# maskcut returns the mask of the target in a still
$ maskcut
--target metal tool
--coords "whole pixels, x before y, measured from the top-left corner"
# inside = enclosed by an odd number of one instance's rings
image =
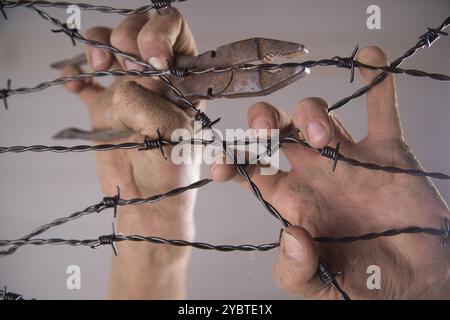
[[[309,69],[303,66],[290,66],[282,68],[265,69],[261,68],[234,68],[243,65],[268,63],[277,58],[289,58],[299,57],[308,53],[304,45],[298,43],[261,38],[252,38],[221,46],[216,51],[209,51],[197,56],[176,56],[172,73],[179,76],[172,76],[171,80],[174,86],[188,99],[192,101],[203,100],[210,100],[220,98],[235,98],[265,96],[281,89],[309,74]],[[66,138],[90,140],[97,140],[100,135],[103,141],[112,140],[117,137],[117,132],[111,135],[95,133],[91,135],[87,132],[71,128],[58,133],[54,138]],[[61,69],[69,65],[81,66],[87,62],[84,54],[71,59],[60,61],[51,65],[52,68]],[[178,97],[170,90],[166,96],[170,101],[177,103]],[[192,72],[183,78],[183,70],[195,70],[198,72]],[[84,134],[76,134],[80,131]]]

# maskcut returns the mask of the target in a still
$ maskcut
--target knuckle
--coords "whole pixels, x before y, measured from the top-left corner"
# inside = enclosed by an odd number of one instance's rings
[[[139,44],[144,44],[142,45],[147,46],[157,44],[165,44],[169,45],[170,43],[169,39],[159,32],[158,31],[151,28],[144,28],[143,31],[138,34],[137,40]]]

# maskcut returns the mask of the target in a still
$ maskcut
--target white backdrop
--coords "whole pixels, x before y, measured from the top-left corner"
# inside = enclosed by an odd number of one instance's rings
[[[302,42],[310,49],[310,59],[349,55],[356,44],[363,46],[374,44],[383,48],[393,60],[415,43],[428,27],[438,26],[450,13],[449,0],[414,1],[322,0],[244,0],[238,1],[190,0],[178,5],[190,24],[201,51],[213,49],[222,44],[256,36]],[[98,202],[102,197],[96,178],[92,154],[26,154],[17,155],[4,154],[0,158],[0,239],[18,238],[35,227]],[[55,299],[104,299],[111,252],[109,248],[93,251],[87,248],[54,247],[24,247],[14,255],[0,259],[0,284],[28,297]],[[8,10],[9,21],[0,20],[0,86],[4,86],[8,78],[13,79],[13,87],[33,85],[58,75],[47,67],[50,62],[71,56],[81,51],[81,47],[73,48],[68,37],[48,32],[51,26],[25,8]],[[279,299],[291,297],[277,288],[270,275],[277,253],[216,253],[195,250],[189,270],[188,293],[192,299],[236,298]],[[401,113],[407,140],[426,169],[450,173],[450,154],[449,147],[450,91],[447,84],[399,76],[398,91]],[[208,186],[200,191],[196,213],[197,225],[197,240],[215,243],[265,243],[277,239],[280,227],[278,222],[265,212],[251,195],[231,184]],[[9,111],[0,110],[0,145],[52,144],[51,136],[60,129],[70,126],[89,128],[85,110],[77,98],[57,87],[39,93],[11,97]],[[360,77],[350,86],[348,71],[331,68],[314,68],[310,77],[264,99],[290,111],[297,101],[309,96],[321,96],[331,103],[355,91],[361,84]],[[45,235],[78,238],[90,238],[110,232],[110,213],[88,217],[53,230]],[[450,47],[448,38],[419,54],[403,66],[450,74]],[[221,128],[245,128],[247,107],[257,99],[213,101],[209,105],[209,115],[222,117]],[[365,98],[353,102],[337,113],[357,138],[363,138],[366,132]],[[114,15],[82,13],[82,30],[97,25],[115,26],[121,18]],[[366,28],[366,9],[371,3],[381,6],[382,30],[372,32]],[[82,290],[66,290],[66,267],[73,264],[80,265],[82,272]],[[100,0],[93,3],[132,8],[142,5],[147,1],[114,1]],[[437,183],[444,198],[450,200],[450,183]],[[64,19],[64,11],[49,10],[54,15]]]

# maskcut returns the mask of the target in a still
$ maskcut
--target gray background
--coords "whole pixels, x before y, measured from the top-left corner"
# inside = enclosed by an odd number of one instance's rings
[[[363,46],[373,44],[384,48],[391,58],[397,57],[417,41],[427,28],[438,26],[450,12],[449,0],[415,1],[308,0],[302,1],[245,0],[239,1],[205,0],[191,0],[178,6],[191,25],[201,51],[213,49],[221,44],[250,37],[258,36],[302,42],[309,48],[311,59],[350,54],[356,44]],[[57,155],[53,154],[6,155],[0,156],[0,239],[17,238],[37,226],[97,202],[102,197],[95,174],[92,154]],[[111,251],[107,248],[95,251],[84,248],[59,247],[26,247],[12,256],[0,259],[0,283],[29,297],[56,299],[104,298]],[[0,85],[5,86],[7,78],[12,78],[14,87],[31,85],[54,78],[58,75],[48,68],[49,62],[74,55],[81,48],[73,48],[66,37],[49,33],[50,25],[25,8],[8,10],[9,21],[0,20]],[[277,288],[270,275],[277,253],[215,253],[195,250],[189,270],[189,298],[197,299],[228,298],[252,298],[275,299],[291,297]],[[450,172],[449,127],[450,112],[448,84],[399,76],[398,91],[401,115],[408,141],[426,169]],[[200,191],[196,214],[198,240],[216,243],[261,243],[275,240],[278,236],[280,225],[263,210],[252,196],[231,184],[209,186]],[[52,144],[51,136],[61,128],[69,126],[89,127],[85,110],[77,98],[57,87],[40,93],[11,97],[9,111],[0,110],[0,145]],[[361,85],[360,77],[350,86],[348,71],[329,68],[314,68],[310,77],[264,99],[290,111],[297,101],[308,96],[321,96],[331,103],[353,92]],[[110,214],[89,217],[51,231],[46,236],[89,238],[110,232]],[[211,117],[222,116],[221,128],[246,128],[246,109],[256,99],[244,99],[232,101],[215,101],[208,104]],[[427,49],[404,65],[425,70],[449,74],[449,39],[444,39],[431,49]],[[366,134],[365,99],[358,99],[337,113],[358,139]],[[84,12],[82,16],[82,29],[97,25],[115,26],[121,17]],[[82,291],[69,291],[65,287],[67,265],[76,264],[82,268]],[[371,4],[378,4],[382,11],[382,31],[369,31],[366,27],[366,8]],[[94,3],[133,8],[142,5],[145,1],[103,1]],[[450,200],[450,184],[437,183],[444,198]],[[64,11],[48,10],[60,18],[65,18]]]

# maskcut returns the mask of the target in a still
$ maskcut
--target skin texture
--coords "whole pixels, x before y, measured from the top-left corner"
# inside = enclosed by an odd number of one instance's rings
[[[443,249],[437,238],[421,235],[405,235],[372,241],[341,245],[319,245],[312,240],[312,236],[335,236],[359,234],[412,225],[442,227],[444,218],[449,216],[448,208],[429,179],[375,172],[339,164],[335,173],[331,173],[331,163],[314,152],[297,145],[286,145],[283,149],[293,169],[273,176],[259,176],[259,166],[248,167],[251,177],[261,189],[264,196],[294,225],[283,232],[279,258],[274,269],[274,278],[283,289],[304,298],[337,299],[337,293],[330,288],[318,291],[320,284],[316,273],[319,257],[326,259],[334,271],[343,271],[344,275],[337,281],[352,298],[449,298],[450,251]],[[404,141],[397,108],[394,79],[390,75],[384,82],[369,93],[367,99],[369,135],[357,143],[333,114],[328,115],[326,102],[319,98],[308,98],[298,104],[292,116],[262,101],[249,109],[249,126],[256,129],[281,129],[283,134],[297,128],[313,147],[342,144],[341,151],[344,155],[365,161],[408,168],[421,168]],[[164,137],[169,138],[172,131],[178,128],[192,129],[191,117],[164,98],[166,88],[156,79],[117,79],[107,89],[94,81],[71,82],[66,89],[77,94],[87,106],[93,129],[130,129],[137,133],[131,137],[111,142],[142,141],[145,135],[156,139],[156,130],[160,128]],[[148,244],[119,243],[119,257],[113,258],[109,297],[116,299],[180,299],[185,297],[185,281],[190,249]],[[147,14],[126,18],[115,30],[99,27],[87,30],[87,38],[111,44],[124,51],[135,54],[159,69],[166,69],[175,54],[196,55],[196,47],[188,26],[176,10],[174,14]],[[121,187],[121,198],[143,197],[165,192],[177,187],[187,185],[199,179],[199,166],[176,166],[162,158],[159,152],[116,151],[96,154],[98,175],[105,195],[115,195],[117,185]],[[119,208],[118,233],[152,235],[172,239],[194,240],[195,231],[193,217],[196,191],[191,192],[151,205]],[[101,49],[86,48],[86,53],[92,70],[119,69],[140,69],[120,58],[116,59]],[[218,164],[211,167],[211,177],[218,182],[233,180],[245,186],[231,166]],[[370,47],[360,51],[358,60],[367,64],[388,65],[387,59],[381,49]],[[366,286],[366,268],[377,264],[381,269],[381,290],[369,291]],[[376,76],[376,72],[361,70],[366,83]],[[83,71],[72,67],[62,70],[65,77]]]
[[[157,138],[156,130],[160,129],[164,139],[170,139],[172,131],[179,128],[192,129],[192,117],[164,98],[165,88],[158,80],[145,78],[117,79],[107,89],[94,81],[71,82],[65,89],[77,94],[87,106],[93,129],[132,129],[136,134],[111,143],[132,142],[142,142],[145,136]],[[185,278],[190,249],[159,245],[132,243],[118,243],[119,256],[113,258],[109,297],[115,299],[180,299],[185,297]],[[173,60],[174,54],[195,55],[197,50],[189,28],[181,15],[175,9],[173,14],[164,11],[162,15],[146,14],[126,18],[113,30],[101,27],[92,28],[85,33],[87,38],[110,44],[126,52],[131,53],[150,63],[159,69],[166,69]],[[102,188],[106,195],[116,195],[116,186],[121,187],[121,197],[127,199],[163,193],[178,187],[188,185],[198,180],[200,176],[200,166],[176,166],[170,161],[164,160],[159,150],[145,152],[131,151],[117,151],[96,154],[97,169]],[[120,233],[158,236],[169,239],[178,239],[193,240],[195,232],[193,217],[196,192],[191,191],[168,200],[149,205],[119,208],[117,229]],[[120,69],[130,70],[141,68],[120,58],[117,60],[104,50],[88,47],[86,53],[90,66],[93,70]],[[64,76],[73,75],[83,71],[72,67],[68,67],[62,71]],[[170,155],[170,148],[165,152]]]
[[[293,169],[289,172],[281,172],[273,176],[261,176],[258,164],[250,169],[251,177],[261,189],[265,198],[279,210],[294,226],[286,229],[282,234],[280,255],[273,272],[274,277],[281,288],[302,298],[321,299],[338,299],[337,293],[331,286],[319,291],[320,281],[317,274],[319,257],[325,259],[334,272],[343,271],[343,276],[337,278],[339,284],[354,299],[387,299],[450,298],[450,250],[444,249],[438,238],[421,235],[405,235],[349,244],[318,244],[311,238],[317,236],[336,236],[355,235],[414,225],[444,228],[444,217],[449,217],[449,210],[430,179],[370,171],[340,163],[333,174],[331,167],[333,162],[322,157],[314,151],[298,145],[286,145],[283,149]],[[368,120],[368,136],[357,143],[333,114],[327,114],[327,103],[321,98],[309,98],[302,101],[295,107],[292,117],[264,102],[257,103],[250,108],[248,116],[249,126],[256,129],[280,129],[282,134],[298,128],[301,135],[315,148],[341,143],[341,154],[363,161],[406,168],[421,168],[404,139],[399,118],[394,79],[392,75],[367,95]],[[377,47],[369,47],[360,51],[358,60],[369,65],[387,66],[388,61],[384,53]],[[234,180],[246,187],[232,166],[217,164],[211,168],[211,175],[217,181]],[[381,290],[369,290],[366,285],[369,275],[366,271],[372,264],[381,268]],[[372,71],[360,70],[367,84],[378,74]]]

